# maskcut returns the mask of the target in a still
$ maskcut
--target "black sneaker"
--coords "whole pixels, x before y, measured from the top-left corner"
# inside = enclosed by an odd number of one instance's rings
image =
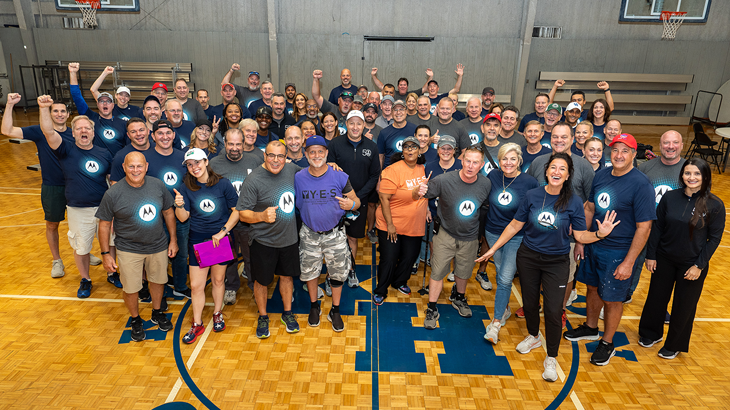
[[[676,358],[679,353],[679,351],[671,351],[667,349],[663,346],[658,353],[658,356],[662,358],[670,360]]]
[[[174,289],[174,280],[173,276],[169,275],[167,275],[168,279],[167,280],[166,286],[171,288]]]
[[[599,332],[598,328],[591,328],[587,326],[585,322],[576,328],[564,332],[563,337],[569,341],[590,340],[599,340]]]
[[[610,359],[615,355],[615,351],[613,343],[608,343],[601,339],[591,357],[590,362],[595,365],[602,366],[609,364]]]
[[[132,340],[137,342],[145,340],[146,336],[144,329],[144,321],[141,317],[137,316],[136,318],[132,318],[131,325],[131,336]]]
[[[148,299],[152,298],[151,297],[148,286],[147,281],[144,281],[141,290],[139,290],[138,295],[138,299],[141,301]]]
[[[168,304],[165,297],[162,297],[160,305],[160,311],[165,312],[169,309]]]
[[[188,299],[191,299],[191,290],[189,287],[187,290],[181,291],[173,290],[173,296],[184,297]]]
[[[327,317],[328,320],[332,323],[332,327],[335,332],[340,332],[344,331],[344,323],[339,312],[336,312],[330,311]]]
[[[456,285],[453,285],[451,289],[451,292],[449,297],[449,301],[453,302],[456,299],[457,291]]]
[[[123,288],[123,285],[120,280],[119,273],[117,272],[113,272],[112,274],[108,274],[107,277],[107,281],[112,284],[116,287],[119,288]]]
[[[638,344],[643,347],[647,348],[651,347],[657,343],[661,342],[664,338],[660,338],[656,340],[653,340],[649,338],[644,337],[640,337]]]
[[[164,311],[160,310],[153,309],[151,319],[152,323],[158,325],[159,330],[167,332],[173,329],[173,326],[171,322],[168,318]]]
[[[308,325],[311,327],[318,327],[320,324],[320,320],[321,308],[318,306],[314,307],[311,307],[310,310],[308,320]]]

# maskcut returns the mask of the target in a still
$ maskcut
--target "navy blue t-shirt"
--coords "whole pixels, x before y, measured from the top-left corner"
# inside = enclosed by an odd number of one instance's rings
[[[39,161],[41,168],[42,184],[49,186],[63,186],[65,185],[63,172],[59,160],[50,147],[39,125],[35,125],[21,128],[23,135],[23,139],[29,140],[34,142],[37,148]],[[71,128],[67,127],[65,131],[58,133],[62,138],[72,144],[76,144],[72,134]]]
[[[178,190],[183,197],[185,202],[184,207],[186,211],[190,212],[190,230],[196,234],[211,235],[220,232],[221,228],[227,223],[232,211],[231,209],[236,207],[238,199],[238,195],[234,187],[228,179],[221,178],[216,185],[210,186],[196,182],[200,188],[196,191],[191,191],[184,183]]]
[[[291,160],[291,162],[303,168],[305,168],[309,166],[308,160],[307,159],[305,155],[303,155],[300,159],[294,160],[288,157],[287,158]]]
[[[433,161],[437,161],[441,158],[438,155],[437,149],[433,148],[433,146],[429,145],[428,149],[425,153],[421,154],[425,159],[426,163],[433,162]]]
[[[574,142],[571,146],[571,150],[572,154],[573,154],[580,157],[584,157],[584,155],[583,150],[577,147],[577,142]]]
[[[525,115],[522,119],[519,125],[518,130],[520,133],[523,133],[525,127],[528,122],[533,121],[538,121],[542,124],[544,124],[544,117],[539,117],[536,112],[532,112],[532,113]]]
[[[117,182],[124,178],[125,178],[126,174],[123,163],[124,163],[125,156],[131,152],[144,152],[137,149],[131,143],[122,149],[114,155],[111,167],[110,174],[110,181]],[[154,149],[152,145],[147,149]]]
[[[187,150],[187,148],[190,143],[191,136],[196,126],[192,121],[183,120],[181,125],[177,128],[173,127],[175,134],[175,139],[173,143],[173,147],[178,149]]]
[[[593,125],[593,136],[597,137],[598,138],[602,141],[604,141],[605,137],[604,131],[606,123],[605,124],[605,121],[603,125]]]
[[[268,136],[264,136],[257,134],[257,136],[256,140],[254,144],[255,147],[260,149],[263,151],[269,142],[279,140],[279,137],[271,131],[266,131],[268,132]]]
[[[437,157],[437,159],[433,161],[428,161],[425,165],[425,175],[428,177],[430,174],[431,179],[448,172],[462,170],[462,164],[459,159],[455,159],[455,160],[451,167],[447,169],[443,169],[439,163],[440,158]],[[429,199],[429,209],[432,215],[433,216],[437,215],[438,198]]]
[[[115,103],[112,113],[113,116],[122,120],[127,121],[132,118],[137,118],[144,119],[143,110],[139,107],[134,105],[128,104],[126,108],[122,109],[117,105]]]
[[[554,206],[559,196],[548,194],[544,187],[539,187],[530,190],[525,194],[514,217],[517,221],[525,223],[523,240],[523,244],[533,251],[550,255],[566,255],[570,253],[570,247],[569,232],[571,224],[574,231],[586,231],[585,215],[582,202],[579,196],[573,194],[566,208],[556,212]]]
[[[127,138],[126,131],[127,121],[116,117],[112,114],[112,119],[103,119],[100,115],[89,108],[84,99],[78,85],[70,85],[70,91],[74,102],[80,115],[87,115],[89,119],[95,123],[94,128],[95,137],[94,144],[109,151],[113,156],[126,145]]]
[[[265,104],[262,98],[261,98],[251,102],[248,107],[248,111],[254,115],[258,109],[258,108],[263,107],[265,106],[273,109],[271,105]]]
[[[545,154],[552,153],[552,149],[542,146],[541,150],[535,154],[531,154],[524,148],[522,155],[523,162],[521,168],[521,172],[526,172],[529,168],[535,158]]]
[[[351,84],[349,88],[345,88],[341,85],[338,86],[332,89],[327,100],[332,104],[337,105],[340,94],[344,91],[348,91],[352,92],[353,96],[357,94],[358,87]]]
[[[438,103],[444,98],[448,97],[448,93],[444,93],[442,94],[438,94],[437,97],[433,98],[432,99],[429,95],[430,104],[431,102],[430,114],[435,114],[437,107]]]
[[[461,121],[466,118],[466,115],[462,112],[458,110],[457,110],[452,114],[452,118],[457,121]]]
[[[526,173],[520,173],[516,178],[506,178],[501,170],[495,170],[486,176],[491,182],[491,190],[489,196],[489,209],[487,217],[486,231],[495,234],[500,235],[509,223],[513,220],[522,199],[528,191],[539,186],[538,180]],[[522,235],[524,230],[524,228],[516,235]]]
[[[551,132],[547,131],[544,131],[543,136],[540,142],[543,146],[548,148],[552,150],[551,141]]]
[[[90,150],[81,149],[73,142],[63,139],[61,143],[55,151],[55,155],[59,158],[66,184],[65,194],[68,205],[74,207],[98,207],[108,187],[106,177],[110,171],[112,160],[112,156],[106,149],[93,145]]]
[[[610,167],[596,172],[588,201],[595,205],[595,212],[592,223],[591,231],[597,231],[595,220],[603,221],[606,213],[610,211],[616,211],[616,221],[621,221],[605,239],[601,240],[601,245],[619,250],[629,250],[636,230],[636,223],[656,220],[654,188],[646,175],[635,168],[619,178],[611,174],[613,169]]]
[[[148,164],[148,168],[147,175],[162,180],[168,190],[175,196],[173,189],[180,189],[180,186],[183,185],[183,177],[187,171],[186,166],[182,164],[184,157],[184,152],[174,148],[172,154],[165,156],[161,154],[154,149],[150,149],[143,152],[143,154],[147,160]]]
[[[214,118],[218,119],[222,118],[223,112],[224,104],[220,104],[215,106],[211,105],[206,109],[204,111],[208,120],[212,122]]]
[[[406,124],[403,128],[397,128],[393,125],[388,126],[381,131],[377,142],[379,152],[384,154],[384,160],[383,169],[390,165],[390,157],[397,152],[402,152],[402,143],[404,139],[410,136],[414,136],[417,126],[407,121]]]

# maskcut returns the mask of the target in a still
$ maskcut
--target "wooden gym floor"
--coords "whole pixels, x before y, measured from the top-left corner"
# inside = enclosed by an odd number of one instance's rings
[[[34,144],[11,144],[4,135],[0,141],[0,394],[0,409],[152,409],[174,401],[163,408],[187,408],[256,409],[566,409],[730,409],[730,358],[728,340],[730,336],[730,301],[727,290],[730,241],[725,239],[715,255],[699,306],[690,351],[669,362],[656,356],[660,345],[647,349],[638,346],[638,321],[648,287],[649,275],[645,270],[632,304],[628,304],[616,338],[619,354],[604,368],[588,363],[590,344],[562,342],[559,358],[559,381],[547,384],[541,377],[544,349],[520,356],[514,349],[526,334],[524,319],[510,318],[502,330],[500,343],[492,348],[482,338],[494,301],[494,291],[484,291],[472,280],[466,293],[475,312],[473,319],[461,319],[448,304],[448,283],[440,299],[441,328],[429,333],[422,328],[426,299],[415,291],[421,288],[422,270],[408,282],[414,293],[407,297],[391,290],[386,304],[376,309],[370,304],[372,250],[369,241],[362,241],[357,271],[362,281],[360,289],[345,289],[342,306],[347,330],[334,334],[325,316],[331,305],[330,297],[324,299],[322,323],[318,328],[306,327],[307,298],[299,285],[295,305],[302,331],[287,335],[277,313],[271,313],[271,337],[265,341],[255,338],[256,308],[244,280],[236,305],[224,307],[227,329],[221,333],[210,333],[211,306],[203,312],[208,331],[193,346],[180,344],[180,333],[188,331],[191,319],[188,301],[168,299],[175,331],[165,335],[150,324],[146,342],[129,342],[128,314],[122,302],[120,291],[105,281],[102,267],[92,267],[93,297],[82,301],[75,297],[79,279],[66,237],[67,224],[61,223],[61,252],[67,268],[64,279],[50,278],[51,258],[46,244],[40,198],[40,173],[25,168],[37,163]],[[658,136],[669,127],[626,127],[640,141],[658,147]],[[714,173],[714,191],[730,205],[730,177]],[[572,327],[582,323],[584,303],[576,302],[568,317]],[[16,112],[16,126],[37,123],[37,113]],[[513,313],[521,304],[517,280],[510,303]],[[272,284],[272,312],[281,312],[281,301]],[[151,306],[141,302],[141,317],[149,319]],[[688,146],[690,127],[678,127]],[[92,253],[99,255],[98,243]]]

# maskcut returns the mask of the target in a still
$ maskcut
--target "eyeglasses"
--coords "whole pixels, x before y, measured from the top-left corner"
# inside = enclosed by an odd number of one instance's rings
[[[269,160],[273,160],[277,159],[280,160],[284,160],[286,159],[286,155],[285,154],[281,154],[267,153],[266,155]]]
[[[419,149],[419,147],[418,145],[410,144],[409,145],[403,146],[403,151],[413,151]]]
[[[546,113],[545,115],[551,117],[556,117],[560,116],[560,114],[556,112],[551,111],[551,112]]]

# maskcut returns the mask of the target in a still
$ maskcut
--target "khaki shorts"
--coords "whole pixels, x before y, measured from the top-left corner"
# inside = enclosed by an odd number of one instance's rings
[[[448,274],[450,270],[451,261],[454,260],[454,273],[457,278],[466,280],[470,278],[475,265],[475,260],[478,256],[479,240],[464,241],[458,240],[449,235],[444,229],[440,229],[439,233],[433,237],[433,253],[431,259],[431,279],[438,281],[443,280]]]
[[[70,245],[78,255],[85,255],[91,253],[94,238],[97,234],[99,220],[95,216],[98,207],[75,207],[67,206],[68,226],[68,237]]]
[[[351,267],[351,261],[350,252],[345,231],[336,228],[331,232],[325,235],[316,233],[303,223],[299,234],[300,240],[299,245],[299,249],[301,273],[300,280],[306,282],[317,278],[321,275],[323,255],[327,264],[327,270],[331,279],[342,282],[346,279]]]
[[[133,294],[138,292],[142,289],[143,277],[143,271],[146,271],[148,281],[152,283],[161,284],[166,284],[168,279],[167,274],[168,262],[167,249],[154,254],[140,254],[121,251],[117,249],[117,255],[120,278],[120,280],[123,285],[123,291],[128,294]]]

